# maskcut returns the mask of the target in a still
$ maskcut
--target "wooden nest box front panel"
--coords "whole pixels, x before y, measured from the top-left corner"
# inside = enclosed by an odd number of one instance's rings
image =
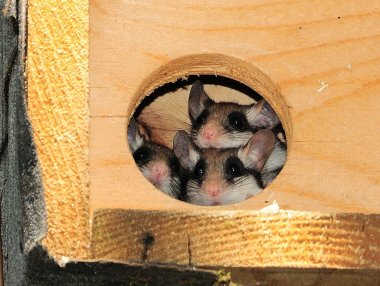
[[[159,263],[189,264],[199,266],[289,267],[380,268],[380,154],[379,147],[380,105],[379,14],[380,4],[375,1],[346,1],[344,6],[337,1],[234,1],[117,1],[91,0],[88,7],[77,1],[65,5],[65,10],[52,0],[50,4],[37,0],[29,4],[28,80],[29,108],[44,177],[48,215],[48,232],[44,245],[55,258],[60,258]],[[127,125],[135,110],[144,99],[165,84],[185,79],[190,76],[214,76],[232,79],[253,89],[268,101],[279,115],[286,134],[288,148],[286,164],[277,179],[261,193],[241,203],[215,207],[202,207],[175,200],[160,192],[144,178],[134,162],[127,141]],[[179,94],[164,95],[146,114],[159,121],[160,112],[174,115],[181,123],[186,115],[188,89],[180,89]],[[58,26],[62,34],[56,35],[53,28]],[[43,38],[46,33],[50,35],[49,42]],[[164,141],[171,139],[161,134]]]

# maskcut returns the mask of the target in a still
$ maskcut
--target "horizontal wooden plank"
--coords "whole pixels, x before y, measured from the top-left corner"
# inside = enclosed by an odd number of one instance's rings
[[[380,215],[342,214],[330,214],[284,211],[271,214],[254,211],[230,211],[198,212],[180,211],[176,212],[160,211],[132,211],[112,210],[99,210],[95,212],[93,223],[93,256],[100,260],[125,261],[131,263],[170,263],[202,267],[208,266],[261,267],[328,268],[379,269],[380,263]]]

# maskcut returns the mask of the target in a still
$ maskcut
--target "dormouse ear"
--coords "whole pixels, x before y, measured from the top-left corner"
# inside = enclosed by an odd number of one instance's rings
[[[130,147],[133,153],[135,151],[143,145],[144,141],[144,138],[147,142],[149,139],[149,131],[141,124],[136,121],[135,118],[131,118],[130,122],[129,122],[127,134],[128,136],[128,142]]]
[[[206,108],[207,104],[213,103],[213,100],[209,97],[204,89],[203,83],[199,80],[195,81],[191,88],[188,103],[188,109],[191,121],[194,122],[202,113]]]
[[[188,135],[185,131],[182,130],[177,132],[173,139],[173,148],[175,156],[177,157],[181,165],[186,169],[192,171],[199,159],[199,153],[194,146],[190,139]]]
[[[268,128],[270,129],[276,126],[280,122],[278,117],[276,113],[273,109],[269,104],[268,102],[263,99],[259,100],[256,105],[252,106],[249,110],[246,115],[250,126],[256,128],[260,129],[261,128]]]
[[[241,160],[246,168],[255,170],[260,172],[263,168],[267,160],[274,148],[275,142],[275,136],[271,130],[267,129],[262,129],[255,133],[244,147],[241,147],[238,152],[238,155]]]

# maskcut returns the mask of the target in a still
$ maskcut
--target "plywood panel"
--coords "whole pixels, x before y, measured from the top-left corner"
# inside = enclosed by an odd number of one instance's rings
[[[195,207],[175,202],[156,191],[136,170],[126,142],[125,129],[131,110],[141,100],[139,91],[146,81],[152,80],[151,75],[161,68],[168,67],[179,58],[194,55],[218,54],[236,58],[246,64],[260,69],[270,80],[281,95],[281,99],[289,112],[285,125],[291,122],[292,134],[288,134],[290,149],[285,167],[274,183],[260,195],[237,205],[220,207],[225,210],[240,209],[259,209],[275,199],[283,209],[307,211],[379,213],[380,187],[380,152],[377,146],[380,135],[377,127],[380,121],[377,111],[380,107],[379,92],[380,59],[378,50],[380,35],[378,30],[380,1],[349,1],[342,5],[338,2],[324,1],[239,1],[234,3],[221,1],[193,2],[177,1],[163,5],[161,1],[115,1],[111,3],[99,0],[91,2],[90,53],[90,80],[91,150],[98,150],[90,153],[91,204],[94,208],[159,209],[195,209]],[[186,101],[167,101],[167,110],[181,110],[174,115],[182,119],[187,110]],[[199,68],[196,72],[189,67],[188,73],[222,73],[215,63],[211,63],[209,68]],[[227,76],[244,81],[238,70],[231,67],[223,71]],[[134,189],[128,188],[125,183],[133,178]],[[262,94],[272,103],[277,104],[270,94]],[[186,76],[186,66],[177,76]],[[160,105],[152,113],[163,112]],[[148,194],[139,200],[140,193]],[[182,64],[188,65],[190,60]]]

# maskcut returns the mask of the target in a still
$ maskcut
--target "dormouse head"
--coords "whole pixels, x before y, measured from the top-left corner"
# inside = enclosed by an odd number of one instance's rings
[[[149,141],[149,131],[148,127],[142,125],[133,118],[130,121],[128,128],[128,142],[132,152],[134,160],[142,173],[152,184],[163,192],[173,197],[178,198],[180,191],[180,177],[179,179],[180,167],[179,162],[172,150],[164,146],[151,141]]]
[[[275,112],[267,102],[263,99],[256,104],[248,105],[240,105],[235,103],[225,102],[216,103],[208,96],[203,86],[202,82],[198,80],[193,85],[190,92],[188,103],[188,108],[189,114],[192,124],[191,136],[194,143],[201,148],[226,148],[239,147],[246,144],[253,134],[258,130],[267,128],[270,129],[279,124],[279,119]]]
[[[236,203],[243,201],[250,197],[259,193],[262,189],[262,185],[260,177],[260,173],[275,143],[275,138],[273,134],[270,130],[260,130],[252,136],[246,145],[239,148],[219,149],[214,148],[202,149],[197,148],[191,141],[188,135],[185,131],[179,131],[175,136],[173,142],[174,152],[183,168],[188,171],[188,179],[186,187],[187,202],[198,205],[224,205]]]

